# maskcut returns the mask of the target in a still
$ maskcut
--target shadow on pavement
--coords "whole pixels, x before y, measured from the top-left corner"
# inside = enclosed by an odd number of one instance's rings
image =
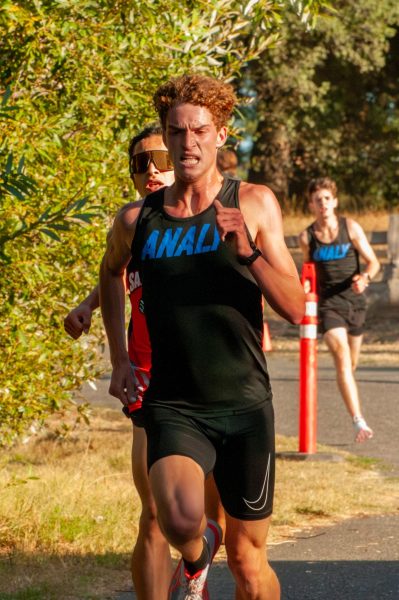
[[[270,561],[279,578],[282,591],[280,600],[395,600],[399,599],[398,563],[393,561],[303,561]],[[234,582],[226,563],[217,563],[212,568],[208,579],[210,598],[217,600],[234,600]],[[131,591],[126,591],[116,597],[116,600],[135,600],[137,596]]]
[[[308,561],[280,561],[272,563],[282,584],[282,600],[393,600],[399,598],[398,565],[397,561],[322,561],[318,562]]]
[[[399,584],[398,563],[393,561],[272,561],[271,563],[279,578],[282,589],[281,600],[397,600],[399,596]],[[234,596],[234,586],[233,581],[226,565],[215,565],[212,569],[209,581],[210,596],[216,600],[232,600]],[[223,587],[220,585],[223,579]]]

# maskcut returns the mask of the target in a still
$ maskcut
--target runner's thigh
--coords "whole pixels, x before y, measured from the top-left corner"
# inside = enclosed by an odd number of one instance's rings
[[[214,469],[214,477],[221,497],[222,503],[227,513],[236,519],[245,520],[256,520],[263,519],[272,513],[274,489],[275,469],[274,410],[271,402],[266,402],[262,408],[248,413],[227,417],[227,432],[222,444],[218,447],[216,463]]]

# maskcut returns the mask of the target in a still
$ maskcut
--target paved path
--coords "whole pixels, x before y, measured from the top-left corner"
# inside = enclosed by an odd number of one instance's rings
[[[391,516],[377,516],[346,520],[337,525],[300,534],[291,541],[269,548],[269,555],[282,583],[282,600],[399,600],[399,498],[393,499]],[[360,366],[357,377],[365,415],[375,432],[374,439],[362,445],[353,443],[353,428],[336,388],[334,371],[330,356],[321,354],[319,358],[318,441],[359,455],[373,457],[384,462],[385,468],[384,473],[399,477],[399,438],[398,431],[399,367]],[[298,433],[298,363],[295,357],[291,359],[276,353],[271,353],[267,357],[273,386],[277,433],[295,437]],[[210,589],[212,600],[233,600],[233,581],[226,565],[220,562],[212,568],[210,578]],[[97,394],[88,388],[83,389],[86,399],[96,404],[118,407],[118,402],[107,396],[108,378],[99,381]],[[131,590],[115,594],[114,600],[132,600],[136,597]]]

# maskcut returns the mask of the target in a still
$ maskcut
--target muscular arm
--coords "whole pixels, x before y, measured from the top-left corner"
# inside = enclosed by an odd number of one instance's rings
[[[353,244],[359,253],[365,263],[365,267],[360,275],[359,273],[353,277],[352,289],[357,293],[362,293],[368,285],[369,281],[377,274],[380,268],[380,264],[361,226],[355,221],[351,219],[347,219],[347,225],[349,234]]]
[[[275,311],[290,322],[299,323],[303,316],[305,308],[304,299],[304,292],[300,282],[295,264],[285,243],[282,223],[281,210],[275,197],[268,189],[265,193],[261,188],[260,193],[265,196],[260,198],[258,209],[252,208],[248,203],[248,226],[253,222],[251,218],[255,209],[257,229],[254,239],[257,245],[262,252],[262,256],[249,267],[252,275],[256,280],[263,294],[270,305]],[[244,215],[246,217],[246,205],[241,202]]]
[[[284,241],[281,212],[277,200],[267,187],[247,184],[242,184],[240,191],[240,210],[234,209],[224,209],[220,203],[216,201],[217,222],[221,238],[224,239],[228,233],[234,233],[237,255],[245,257],[252,254],[245,225],[247,226],[252,238],[262,253],[248,268],[261,289],[262,293],[272,308],[284,318],[293,323],[300,323],[304,313],[304,294],[294,262]]]
[[[123,207],[116,217],[110,234],[107,241],[107,247],[100,268],[100,282],[99,286],[101,311],[109,343],[111,360],[113,369],[109,393],[120,399],[125,404],[134,400],[134,388],[129,359],[126,347],[125,326],[125,297],[124,272],[131,256],[131,246],[134,234],[137,217],[142,203],[135,203]]]

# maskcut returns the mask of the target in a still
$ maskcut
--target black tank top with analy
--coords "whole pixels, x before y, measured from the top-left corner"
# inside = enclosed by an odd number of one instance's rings
[[[271,390],[264,356],[261,346],[263,327],[263,318],[260,289],[246,267],[239,264],[231,242],[222,242],[217,231],[213,204],[197,215],[186,218],[174,218],[164,210],[164,189],[147,196],[137,224],[131,252],[139,267],[143,290],[144,307],[152,348],[152,362],[151,381],[144,400],[149,405],[165,405],[193,414],[206,416],[226,415],[253,410],[271,399]],[[218,198],[225,207],[238,207],[239,181],[225,178]]]
[[[349,302],[359,309],[365,307],[365,299],[364,294],[357,294],[351,289],[352,277],[360,272],[359,254],[350,238],[345,217],[339,217],[338,222],[338,232],[336,238],[330,243],[321,242],[317,237],[314,228],[314,223],[307,228],[309,239],[310,260],[315,263],[318,293],[320,298],[320,308],[329,308],[336,309]]]

